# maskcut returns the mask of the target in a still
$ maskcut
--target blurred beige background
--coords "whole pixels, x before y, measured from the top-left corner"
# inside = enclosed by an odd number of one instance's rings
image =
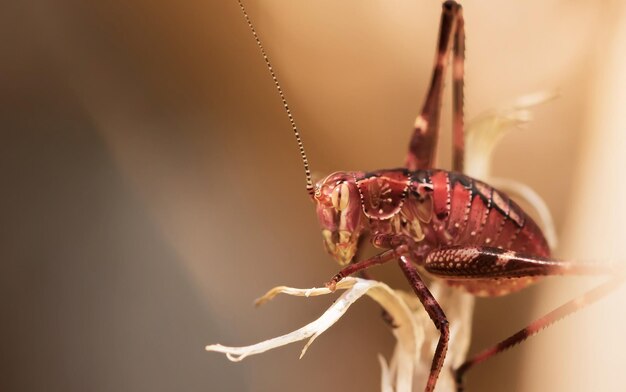
[[[378,352],[388,355],[393,341],[373,302],[358,302],[343,320],[317,341],[302,360],[296,360],[301,346],[295,345],[233,364],[221,355],[202,351],[206,343],[247,344],[295,329],[318,316],[331,299],[281,298],[258,310],[251,301],[275,284],[308,287],[325,282],[338,268],[323,250],[313,208],[306,195],[299,156],[289,125],[262,60],[235,1],[166,2],[133,0],[106,2],[24,0],[0,5],[0,94],[2,235],[0,288],[3,308],[0,390],[15,391],[250,391],[379,390]],[[561,98],[538,109],[532,125],[507,137],[495,154],[495,174],[524,181],[546,198],[562,238],[558,256],[595,260],[624,259],[624,138],[626,14],[623,2],[582,0],[506,1],[476,0],[464,2],[467,34],[466,111],[469,117],[541,89],[559,90]],[[440,8],[439,1],[249,1],[249,10],[277,70],[301,130],[314,172],[325,173],[342,169],[376,169],[402,165],[413,120],[422,101],[431,68]],[[624,391],[621,369],[624,359],[623,290],[597,306],[576,314],[521,346],[475,369],[468,378],[469,391]],[[598,281],[593,279],[552,279],[512,297],[478,301],[472,352],[495,342]],[[397,287],[404,287],[400,274],[391,266],[376,270],[375,275]],[[442,167],[448,166],[447,148],[441,154]],[[446,102],[443,142],[450,111]]]

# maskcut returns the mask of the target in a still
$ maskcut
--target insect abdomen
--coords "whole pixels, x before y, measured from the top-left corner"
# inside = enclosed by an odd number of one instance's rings
[[[439,170],[432,170],[427,175],[421,174],[421,182],[431,185],[432,191],[434,217],[431,226],[437,238],[436,246],[445,247],[457,246],[462,247],[490,247],[513,251],[530,256],[548,257],[551,252],[541,231],[534,221],[514,202],[505,194],[482,182],[458,173]],[[502,295],[522,289],[535,281],[538,277],[526,277],[524,278],[447,280],[448,284],[461,287],[474,295],[483,296],[493,296]]]
[[[458,173],[437,170],[430,173],[429,179],[433,188],[432,194],[435,217],[439,222],[440,244],[446,246],[486,246],[510,250],[537,256],[548,257],[550,252],[546,241],[541,231],[535,222],[514,202],[505,194],[482,182]]]

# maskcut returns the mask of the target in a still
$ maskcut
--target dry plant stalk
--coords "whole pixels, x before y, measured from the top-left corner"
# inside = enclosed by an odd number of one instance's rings
[[[354,278],[345,278],[337,284],[337,289],[345,290],[337,300],[316,320],[290,333],[248,346],[232,347],[217,344],[206,346],[206,350],[224,353],[232,361],[239,361],[250,355],[258,354],[291,343],[308,339],[301,353],[301,358],[316,338],[333,325],[345,314],[350,306],[365,295],[375,300],[392,316],[397,328],[390,329],[396,339],[396,345],[389,361],[379,355],[382,370],[381,387],[382,392],[402,392],[422,389],[429,372],[432,358],[440,333],[432,326],[432,321],[415,295],[401,290],[394,290],[385,284],[377,281]],[[511,180],[495,179],[490,176],[490,159],[492,151],[506,131],[525,125],[531,118],[530,109],[553,98],[555,94],[544,92],[523,96],[512,105],[483,114],[469,124],[466,134],[467,140],[465,161],[466,173],[472,177],[496,184],[500,189],[526,201],[535,211],[551,246],[555,246],[556,238],[551,216],[543,200],[527,186]],[[470,342],[474,297],[458,289],[452,288],[434,279],[429,288],[444,310],[450,323],[450,337],[449,350],[437,386],[437,391],[455,391],[455,386],[451,369],[458,367],[465,359]],[[328,288],[297,289],[278,285],[256,301],[257,305],[263,304],[279,294],[285,294],[305,297],[331,294]]]

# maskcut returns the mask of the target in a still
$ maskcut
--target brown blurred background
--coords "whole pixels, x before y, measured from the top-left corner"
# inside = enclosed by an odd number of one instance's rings
[[[1,177],[0,296],[2,300],[0,391],[252,391],[379,390],[378,352],[389,355],[393,340],[372,301],[359,301],[342,321],[317,340],[302,360],[297,360],[301,345],[292,345],[233,365],[220,354],[203,352],[206,343],[248,344],[295,329],[317,317],[332,298],[280,298],[256,311],[251,301],[275,284],[309,287],[323,283],[338,269],[324,251],[313,208],[306,195],[300,159],[289,125],[261,57],[234,1],[173,2],[132,0],[105,2],[22,0],[0,4],[0,169]],[[495,174],[529,183],[548,203],[562,238],[558,256],[593,260],[624,259],[624,180],[625,81],[626,13],[622,1],[564,0],[508,1],[478,0],[464,2],[468,41],[466,96],[468,118],[537,90],[558,90],[561,98],[538,109],[532,125],[505,138],[495,155]],[[376,169],[402,165],[413,120],[422,101],[431,68],[440,8],[438,0],[249,1],[249,10],[277,70],[301,130],[314,172],[325,173],[342,169]],[[621,292],[594,307],[567,319],[529,342],[481,366],[469,375],[469,391],[623,391],[624,342],[620,336],[624,310]],[[553,279],[511,297],[478,301],[472,352],[500,339],[594,283],[594,279]],[[400,274],[391,266],[374,271],[378,277],[397,287],[404,287]],[[446,102],[443,144],[448,143],[449,106]],[[441,167],[447,167],[448,149],[441,153]]]

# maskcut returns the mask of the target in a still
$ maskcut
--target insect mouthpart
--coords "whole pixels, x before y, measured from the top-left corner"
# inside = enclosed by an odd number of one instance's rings
[[[348,265],[356,253],[359,235],[344,230],[336,231],[332,231],[324,229],[322,232],[324,240],[324,245],[327,251],[337,260],[340,265]]]

